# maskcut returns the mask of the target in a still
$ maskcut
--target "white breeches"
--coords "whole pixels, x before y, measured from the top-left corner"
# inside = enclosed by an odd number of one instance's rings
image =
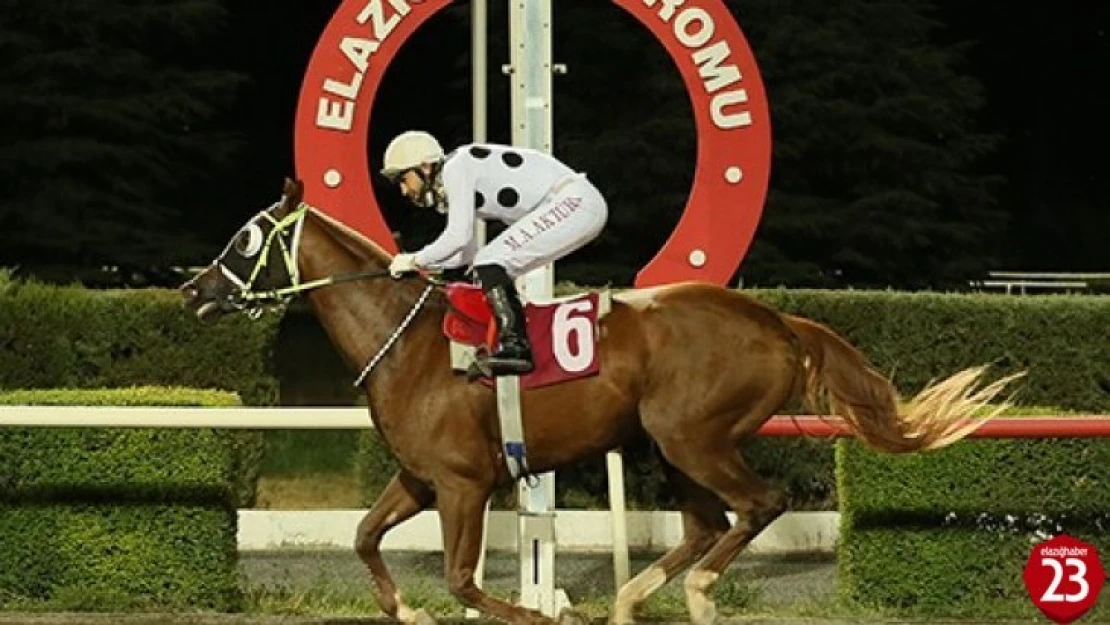
[[[607,221],[608,211],[606,201],[594,185],[582,174],[568,177],[556,184],[548,195],[537,207],[509,226],[477,252],[472,265],[496,264],[505,268],[511,278],[515,278],[566,256],[593,240],[600,232]]]

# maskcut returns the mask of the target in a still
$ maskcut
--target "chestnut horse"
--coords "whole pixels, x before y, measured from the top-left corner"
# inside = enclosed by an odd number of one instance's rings
[[[936,449],[961,439],[991,414],[972,417],[1001,391],[1010,378],[980,385],[983,368],[969,368],[922,390],[900,414],[897,390],[857,350],[824,325],[778,312],[743,293],[709,284],[687,283],[615,293],[610,312],[600,321],[599,375],[522,392],[523,424],[533,472],[552,471],[618,447],[637,436],[649,436],[658,449],[683,519],[684,535],[681,543],[618,590],[610,622],[631,623],[635,606],[691,565],[684,585],[692,623],[711,623],[717,613],[707,591],[743,548],[786,509],[786,496],[758,477],[742,459],[737,447],[796,397],[804,398],[815,412],[825,405],[848,422],[857,437],[876,449],[894,454]],[[188,308],[204,321],[233,312],[257,313],[263,305],[280,305],[303,290],[335,347],[356,372],[375,362],[363,383],[373,423],[401,465],[358,527],[354,545],[376,587],[378,604],[388,615],[409,623],[426,616],[408,608],[384,563],[379,546],[386,532],[435,503],[441,521],[447,587],[462,604],[511,623],[551,623],[553,618],[485,594],[473,581],[482,543],[485,503],[497,487],[511,480],[501,449],[495,391],[451,370],[448,344],[441,327],[448,301],[427,277],[389,278],[390,256],[380,246],[302,202],[303,185],[287,179],[281,200],[248,221],[214,262],[181,287]],[[738,516],[735,525],[725,515],[730,509]]]

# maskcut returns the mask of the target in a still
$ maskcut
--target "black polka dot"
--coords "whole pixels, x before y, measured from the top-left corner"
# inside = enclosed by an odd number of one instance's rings
[[[498,203],[504,207],[509,208],[516,206],[520,199],[519,194],[516,190],[510,187],[505,187],[498,192],[497,197]]]
[[[485,198],[481,192],[476,191],[474,200],[475,208],[480,209],[485,205]]]
[[[479,146],[473,146],[468,150],[472,157],[479,159],[484,159],[491,155],[491,151],[487,148]]]
[[[516,168],[521,166],[524,160],[521,155],[515,152],[504,152],[501,157],[505,165],[511,168]]]

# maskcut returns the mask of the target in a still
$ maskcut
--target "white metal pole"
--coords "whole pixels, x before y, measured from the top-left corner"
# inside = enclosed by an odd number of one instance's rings
[[[472,0],[471,13],[472,96],[472,138],[474,142],[488,142],[488,35],[488,9],[487,0]],[[478,245],[484,244],[486,239],[486,224],[480,220],[475,225],[475,237]]]
[[[551,0],[509,0],[511,105],[512,115],[512,140],[513,144],[552,152],[552,117]],[[521,484],[519,494],[523,513],[520,520],[521,580],[521,603],[554,617],[569,601],[554,587],[555,557],[554,514],[555,487],[554,473],[539,475],[539,483],[532,487]],[[525,298],[530,301],[550,300],[553,293],[553,267],[549,265],[529,272],[521,281]],[[511,378],[504,383],[517,383],[517,378]]]
[[[627,534],[627,522],[625,492],[623,476],[623,458],[620,449],[607,452],[607,471],[610,511],[612,556],[614,569],[614,588],[619,591],[630,579],[630,564]]]
[[[488,11],[487,0],[472,0],[471,9],[471,58],[472,80],[472,139],[475,143],[488,141],[488,90],[487,79],[488,57]],[[474,576],[478,589],[483,587],[489,523],[490,502],[486,502],[482,538],[479,558]],[[486,242],[486,224],[480,220],[476,221],[474,235],[476,245],[481,246]],[[481,615],[477,609],[469,608],[465,612],[466,618],[477,618]]]

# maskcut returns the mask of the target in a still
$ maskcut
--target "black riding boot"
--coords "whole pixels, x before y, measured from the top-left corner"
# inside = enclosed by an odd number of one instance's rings
[[[531,372],[534,368],[526,326],[526,320],[523,308],[512,282],[503,268],[496,266],[480,266],[475,269],[487,300],[492,310],[498,333],[496,349],[492,353],[478,358],[478,366],[493,376],[504,375],[522,375]]]

